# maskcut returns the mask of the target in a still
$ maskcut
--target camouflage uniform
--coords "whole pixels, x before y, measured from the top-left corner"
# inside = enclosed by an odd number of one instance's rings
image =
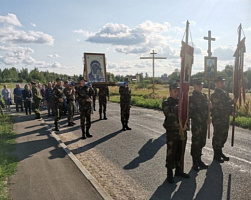
[[[95,112],[96,110],[96,98],[98,94],[97,92],[97,88],[95,87],[93,87],[93,108]]]
[[[191,119],[191,123],[192,129],[191,127],[192,135],[191,155],[195,158],[199,158],[201,156],[202,152],[202,148],[205,146],[206,142],[207,129],[208,111],[208,102],[206,94],[199,92],[198,92],[194,90],[190,96],[189,99],[189,116]]]
[[[71,87],[66,87],[63,92],[64,92],[65,95],[67,100],[68,117],[68,122],[69,124],[73,124],[73,120],[75,105],[75,95],[73,90],[71,94],[70,95],[71,89]]]
[[[32,84],[32,94],[33,100],[32,105],[32,109],[35,113],[36,117],[36,119],[40,119],[41,118],[40,115],[39,107],[42,97],[41,92],[40,94],[40,90],[37,86],[37,85]]]
[[[80,110],[81,128],[84,136],[85,132],[85,126],[86,128],[86,132],[88,132],[91,126],[91,120],[92,102],[89,102],[86,100],[90,99],[94,92],[92,88],[88,88],[87,86],[79,86],[76,91],[76,97],[79,103]]]
[[[181,166],[182,146],[182,142],[180,138],[179,130],[180,128],[178,114],[178,99],[175,99],[171,97],[167,98],[169,99],[163,101],[162,106],[163,111],[165,116],[165,120],[163,125],[166,130],[166,139],[167,146],[166,163],[166,167],[169,169],[180,168]]]
[[[60,97],[61,98],[63,99],[63,94],[64,96],[63,89],[61,86],[57,85],[56,85],[53,90],[53,101],[54,117],[54,123],[56,127],[57,130],[58,124],[58,120],[59,122],[60,118],[63,114],[63,106],[64,102],[59,102]]]
[[[102,87],[100,87],[99,90],[99,109],[100,119],[102,119],[102,112],[103,110],[104,118],[105,119],[107,119],[106,116],[107,99],[108,96],[109,98],[109,88],[106,86]]]
[[[211,96],[212,107],[211,112],[212,119],[212,123],[214,127],[214,131],[213,135],[212,144],[214,151],[217,154],[221,154],[225,143],[227,141],[229,125],[229,116],[232,114],[233,110],[233,103],[234,103],[229,96],[229,94],[225,91],[221,89],[216,88],[214,92]]]
[[[125,87],[121,86],[119,89],[120,96],[120,100],[121,116],[121,121],[123,128],[123,130],[127,129],[130,130],[130,128],[128,127],[128,123],[130,114],[131,102],[131,89],[129,87]],[[128,128],[126,128],[127,126]]]

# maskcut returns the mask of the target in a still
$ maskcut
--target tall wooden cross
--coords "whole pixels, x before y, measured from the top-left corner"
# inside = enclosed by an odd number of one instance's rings
[[[211,32],[209,29],[208,33],[208,37],[204,37],[205,40],[208,40],[208,52],[207,50],[208,54],[208,57],[211,57],[212,54],[211,49],[211,41],[216,41],[214,40],[216,39],[211,37]]]
[[[203,38],[206,40],[208,40],[208,48],[207,53],[208,51],[208,57],[210,58],[212,56],[211,47],[211,41],[216,41],[214,40],[216,39],[211,37],[211,32],[209,29],[208,34],[208,36]],[[211,82],[212,81],[208,80],[208,98],[210,102],[210,94]],[[208,120],[210,120],[210,106],[208,103]],[[210,139],[210,124],[208,124],[208,139]]]
[[[154,52],[154,51],[153,49],[152,53],[149,53],[153,55],[150,57],[140,57],[140,59],[152,59],[153,61],[153,76],[152,80],[153,84],[152,89],[153,89],[153,93],[155,93],[155,82],[154,67],[154,63],[155,59],[166,59],[166,57],[155,57],[155,54],[158,54]]]

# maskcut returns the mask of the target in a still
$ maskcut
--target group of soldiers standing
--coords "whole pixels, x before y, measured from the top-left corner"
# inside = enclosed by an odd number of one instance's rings
[[[214,128],[212,142],[214,153],[214,160],[221,163],[225,161],[229,161],[229,157],[224,154],[222,150],[226,141],[227,141],[229,125],[229,117],[234,114],[233,111],[233,104],[237,102],[237,99],[232,100],[224,89],[224,80],[222,76],[218,76],[215,82],[216,89],[208,99],[206,94],[202,93],[203,84],[202,80],[197,78],[193,80],[193,85],[194,89],[192,93],[189,97],[189,117],[191,120],[191,129],[192,137],[191,154],[193,162],[192,168],[197,171],[201,169],[206,169],[209,167],[201,160],[202,150],[206,143],[207,129],[207,125],[211,123],[211,119],[208,119],[209,106],[211,113],[212,123]],[[170,97],[163,101],[162,107],[165,116],[165,120],[163,125],[166,130],[167,144],[166,166],[167,168],[167,178],[168,182],[172,183],[174,182],[173,169],[175,169],[175,176],[180,176],[185,178],[189,178],[188,174],[184,173],[182,164],[182,154],[185,152],[184,145],[186,141],[187,130],[182,130],[186,140],[181,141],[179,117],[178,115],[179,91],[180,88],[178,83],[169,84]]]

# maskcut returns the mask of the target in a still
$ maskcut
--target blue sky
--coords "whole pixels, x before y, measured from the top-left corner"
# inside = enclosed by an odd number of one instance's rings
[[[150,60],[139,60],[140,56],[148,56],[153,49],[161,56],[167,56],[166,60],[156,60],[156,75],[159,76],[165,73],[171,74],[176,68],[180,69],[180,59],[179,55],[181,43],[185,29],[185,22],[189,19],[193,45],[195,47],[194,62],[192,73],[202,72],[204,67],[203,58],[207,53],[207,41],[203,40],[210,29],[216,41],[212,43],[213,56],[218,56],[218,69],[223,69],[225,65],[234,63],[233,54],[237,44],[237,28],[241,22],[247,39],[246,40],[247,52],[245,56],[245,69],[251,66],[251,54],[249,48],[251,44],[251,0],[188,0],[184,1],[178,0],[135,1],[103,0],[76,1],[54,0],[33,1],[23,0],[16,1],[10,0],[0,0],[0,69],[12,67],[33,69],[35,66],[42,70],[54,71],[60,73],[81,74],[83,70],[82,56],[84,52],[105,53],[107,61],[107,71],[117,74],[133,74],[143,72],[152,75],[152,64]]]

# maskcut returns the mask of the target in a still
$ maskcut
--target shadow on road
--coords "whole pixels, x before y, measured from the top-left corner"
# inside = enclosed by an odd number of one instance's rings
[[[166,134],[164,133],[158,138],[154,140],[152,139],[148,140],[148,142],[138,151],[139,156],[137,157],[124,167],[124,169],[128,170],[137,168],[140,164],[141,163],[143,163],[153,158],[161,148],[163,146],[166,144]]]
[[[219,162],[215,161],[213,161],[209,167],[206,174],[206,178],[203,185],[198,193],[195,199],[198,200],[209,200],[213,199],[216,200],[220,200],[222,199],[223,187],[223,175],[222,168]]]
[[[84,146],[73,150],[72,151],[73,154],[78,154],[86,151],[93,148],[98,145],[104,142],[109,140],[110,139],[114,137],[120,133],[122,132],[122,130],[118,130],[120,131],[117,131],[108,135],[104,136],[106,137],[101,138],[98,140]]]

